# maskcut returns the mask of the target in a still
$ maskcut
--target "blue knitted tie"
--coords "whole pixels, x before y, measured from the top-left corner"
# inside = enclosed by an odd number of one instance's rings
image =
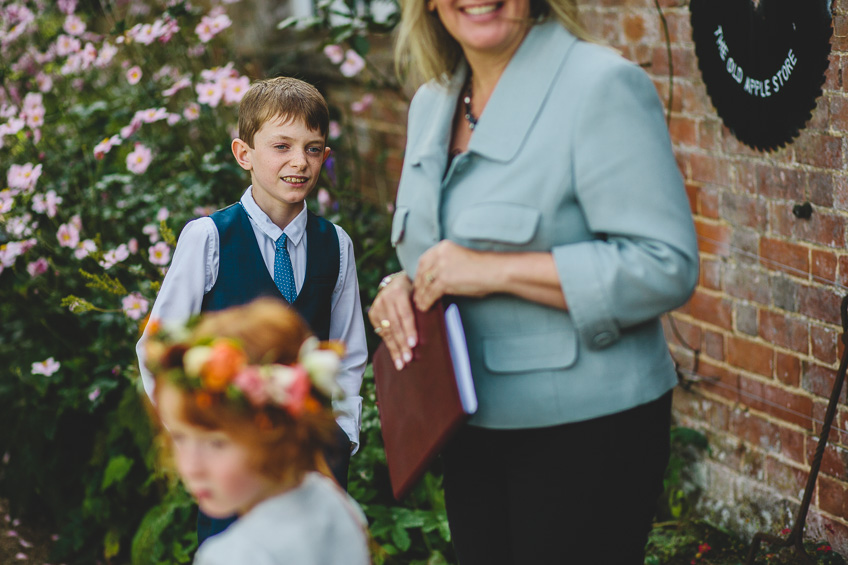
[[[295,285],[291,260],[286,246],[287,236],[285,233],[276,240],[275,245],[274,278],[275,284],[289,304],[293,304],[297,295]]]

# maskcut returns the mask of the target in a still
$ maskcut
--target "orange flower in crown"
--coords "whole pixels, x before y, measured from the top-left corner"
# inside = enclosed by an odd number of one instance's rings
[[[217,339],[211,344],[208,357],[200,369],[200,377],[205,389],[211,392],[223,392],[230,383],[247,364],[247,357],[245,353],[237,343],[231,340],[223,339]]]

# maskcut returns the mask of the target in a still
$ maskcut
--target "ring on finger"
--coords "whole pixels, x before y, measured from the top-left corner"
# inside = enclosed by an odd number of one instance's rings
[[[380,326],[378,326],[374,328],[374,333],[378,335],[382,334],[383,330],[384,329]]]
[[[435,279],[435,275],[431,272],[427,272],[424,276],[425,276],[425,280],[428,284],[432,284],[433,283]]]
[[[387,319],[382,319],[380,323],[381,329],[388,329],[390,326],[391,325],[389,320]]]

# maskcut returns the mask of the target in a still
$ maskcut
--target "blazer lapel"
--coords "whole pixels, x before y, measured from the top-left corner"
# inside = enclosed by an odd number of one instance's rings
[[[578,41],[556,21],[547,21],[532,28],[507,66],[478,121],[470,141],[469,150],[491,159],[504,162],[511,160],[522,144],[546,99],[570,48]]]
[[[460,90],[464,83],[467,72],[467,65],[463,60],[459,67],[446,85],[429,83],[426,87],[427,100],[422,101],[426,110],[426,115],[417,129],[420,131],[416,139],[410,139],[411,150],[408,157],[411,164],[423,166],[428,178],[441,178],[446,168],[451,134],[452,123]]]

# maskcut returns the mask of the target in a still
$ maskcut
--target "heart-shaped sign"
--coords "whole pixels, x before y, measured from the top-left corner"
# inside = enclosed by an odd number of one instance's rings
[[[708,94],[724,123],[740,141],[755,149],[770,151],[790,143],[809,120],[824,82],[829,59],[832,24],[830,0],[760,0],[756,5],[750,0],[691,0],[690,9],[695,51]]]

